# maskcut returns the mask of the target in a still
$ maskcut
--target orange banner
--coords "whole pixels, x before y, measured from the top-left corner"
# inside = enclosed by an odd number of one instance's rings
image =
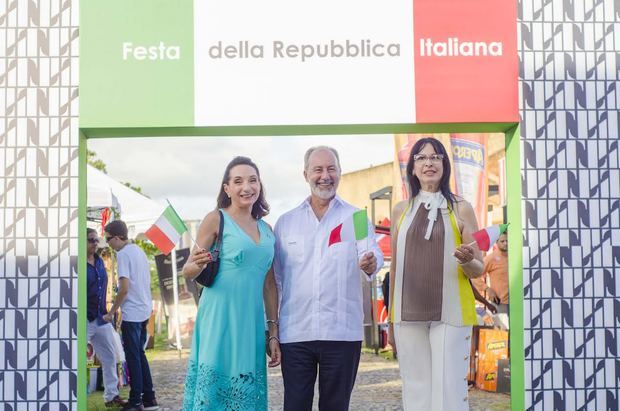
[[[479,227],[483,227],[487,226],[487,204],[488,188],[487,175],[488,151],[487,146],[488,134],[450,134],[453,173],[456,186],[455,193],[463,197],[471,204],[475,211]]]

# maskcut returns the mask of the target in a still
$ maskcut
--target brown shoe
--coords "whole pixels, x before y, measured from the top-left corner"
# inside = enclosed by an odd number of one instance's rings
[[[128,403],[127,401],[122,399],[121,397],[117,395],[117,396],[112,399],[112,400],[105,403],[106,408],[112,408],[116,407],[120,408],[121,407],[125,407]]]

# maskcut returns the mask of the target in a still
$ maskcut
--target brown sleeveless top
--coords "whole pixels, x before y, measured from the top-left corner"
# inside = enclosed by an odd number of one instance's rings
[[[414,218],[407,232],[404,257],[401,317],[401,321],[441,321],[442,311],[443,263],[444,257],[444,223],[440,212],[433,226],[430,241],[424,238],[428,223],[428,211],[422,203],[418,209]]]

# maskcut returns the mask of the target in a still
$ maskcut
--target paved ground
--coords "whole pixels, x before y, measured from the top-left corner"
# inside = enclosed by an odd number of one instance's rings
[[[372,411],[401,410],[401,384],[396,361],[386,360],[371,354],[363,354],[352,397],[351,410]],[[157,396],[163,410],[179,410],[182,403],[186,365],[188,352],[184,351],[180,360],[177,351],[164,351],[156,353],[150,359]],[[497,411],[510,409],[510,396],[503,394],[489,393],[478,390],[470,390],[470,409],[481,411]],[[269,404],[271,410],[282,410],[283,389],[280,370],[278,368],[269,370]]]

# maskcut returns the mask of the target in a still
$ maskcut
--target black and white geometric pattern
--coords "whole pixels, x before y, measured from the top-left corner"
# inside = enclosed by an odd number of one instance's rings
[[[519,9],[521,114],[524,246],[523,250],[526,408],[539,410],[617,410],[619,406],[620,362],[618,358],[620,315],[620,155],[618,138],[620,123],[620,0],[521,0]]]
[[[618,409],[620,378],[620,271],[620,154],[618,137],[620,125],[620,0],[519,0],[519,33],[524,246],[523,251],[526,408],[539,410]],[[0,8],[0,108],[0,275],[0,399],[5,410],[30,409],[75,409],[77,394],[77,357],[85,351],[77,345],[77,170],[78,2],[2,0]]]
[[[3,0],[0,5],[0,99],[0,241],[0,400],[3,410],[60,410],[75,409],[77,392],[77,355],[85,351],[77,346],[77,166],[78,124],[77,120],[78,68],[78,7],[69,1],[25,1]]]

